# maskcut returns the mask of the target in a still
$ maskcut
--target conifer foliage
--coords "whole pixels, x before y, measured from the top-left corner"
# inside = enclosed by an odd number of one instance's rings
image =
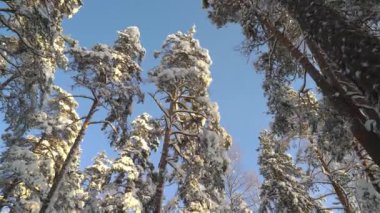
[[[287,141],[278,140],[274,134],[265,130],[260,136],[260,154],[259,158],[260,172],[263,176],[265,180],[261,187],[261,199],[260,212],[319,212],[319,204],[313,200],[313,198],[309,195],[308,190],[305,186],[301,184],[299,180],[306,181],[306,176],[303,174],[302,169],[297,167],[293,162],[291,156],[285,153]]]
[[[195,26],[185,33],[180,31],[167,36],[160,50],[153,53],[159,64],[143,75],[141,65],[146,52],[140,41],[139,27],[132,26],[117,32],[116,40],[110,44],[96,44],[90,48],[83,48],[76,39],[64,34],[62,23],[77,13],[82,5],[82,0],[0,0],[0,108],[6,128],[1,135],[3,144],[0,155],[0,212],[62,212],[248,212],[327,212],[338,209],[347,212],[378,212],[380,208],[380,52],[380,7],[378,1],[328,0],[202,0],[211,21],[218,27],[231,23],[240,25],[245,39],[241,47],[243,54],[256,53],[255,70],[264,75],[263,88],[272,122],[267,130],[261,132],[258,145],[260,172],[264,180],[259,190],[257,176],[239,171],[235,157],[229,158],[228,152],[233,139],[221,124],[218,104],[212,101],[209,94],[212,62],[209,53],[195,37]],[[85,169],[80,168],[81,144],[86,138],[87,131],[95,125],[100,125],[97,134],[104,134],[113,153],[100,152]],[[152,116],[146,112],[129,121],[134,104],[143,102],[145,96],[150,99],[159,112]],[[64,86],[54,81],[58,72],[69,79]],[[142,82],[152,85],[154,91],[144,93],[141,87]],[[86,113],[78,113],[79,104],[86,109]],[[91,141],[91,143],[107,143],[104,141]],[[310,77],[316,84],[308,84]]]

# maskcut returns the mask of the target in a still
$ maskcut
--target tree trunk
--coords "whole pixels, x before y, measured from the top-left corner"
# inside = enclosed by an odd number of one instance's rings
[[[96,109],[98,105],[98,101],[94,100],[90,109],[74,142],[60,170],[56,172],[54,178],[53,183],[46,198],[43,201],[42,206],[40,210],[40,213],[45,213],[49,211],[52,207],[54,205],[57,194],[59,191],[59,189],[63,182],[64,177],[66,174],[68,168],[72,162],[73,159],[75,155],[79,150],[79,146],[83,138],[93,116],[96,111]]]
[[[360,117],[356,117],[362,122],[360,123],[365,123],[368,119],[376,121],[378,123],[380,123],[380,118],[378,113],[373,109],[368,108],[362,106],[370,106],[370,102],[367,98],[363,96],[362,92],[359,86],[352,82],[345,76],[338,72],[339,69],[335,63],[331,62],[324,52],[312,41],[306,39],[307,44],[315,59],[319,66],[322,73],[329,78],[331,85],[334,85],[340,96],[344,96],[343,97],[347,103],[350,103],[351,107],[356,108],[361,111]],[[351,84],[349,85],[342,85],[341,81],[342,82],[346,82]],[[356,94],[354,95],[347,95],[349,94]]]
[[[166,127],[164,136],[163,147],[159,165],[158,183],[156,189],[155,195],[154,210],[155,213],[160,213],[162,208],[162,203],[164,191],[166,167],[168,163],[169,151],[171,139],[172,129],[172,115],[176,108],[175,103],[172,102],[169,109],[168,114],[169,118],[166,118]]]
[[[346,117],[354,119],[350,122],[352,123],[351,131],[355,137],[359,142],[367,151],[371,158],[375,157],[375,161],[377,165],[380,165],[379,152],[380,154],[380,139],[379,135],[368,131],[363,125],[367,119],[372,119],[379,123],[380,121],[377,113],[372,109],[363,108],[358,105],[354,102],[352,98],[347,95],[349,92],[354,93],[357,91],[344,90],[340,84],[338,79],[342,81],[346,81],[345,76],[338,72],[334,72],[335,68],[335,64],[328,61],[327,57],[323,54],[321,49],[312,41],[307,41],[308,45],[320,68],[322,72],[331,79],[331,84],[333,84],[346,104],[346,107],[343,105],[335,109],[339,110],[343,109],[350,108],[352,113],[346,113]],[[365,102],[364,105],[368,105],[367,99],[362,99],[361,102]],[[354,149],[357,147],[355,145]]]
[[[336,11],[330,7],[326,6],[322,0],[276,0],[287,9],[289,13],[298,23],[303,32],[312,38],[322,49],[334,63],[338,65],[339,71],[344,73],[351,80],[357,83],[365,92],[367,97],[372,97],[372,106],[379,110],[378,104],[380,89],[380,40],[374,36],[371,35],[360,26],[350,22]]]
[[[332,177],[330,169],[328,165],[324,159],[322,154],[318,148],[319,147],[315,147],[316,149],[315,153],[316,153],[318,159],[321,164],[322,168],[324,171],[323,173],[327,176],[332,185],[335,192],[339,200],[344,208],[346,213],[354,213],[355,211],[350,202],[343,188],[340,183],[336,181],[334,177]],[[310,143],[315,146],[317,146],[316,145],[312,139],[309,139]]]
[[[356,139],[357,139],[366,150],[376,164],[380,166],[380,136],[373,132],[367,131],[363,124],[366,120],[359,108],[353,103],[351,98],[344,96],[344,94],[334,95],[340,91],[335,87],[340,85],[330,84],[325,76],[321,75],[319,71],[297,47],[293,45],[291,41],[279,31],[268,21],[263,17],[257,14],[257,17],[269,35],[274,37],[282,45],[287,48],[293,58],[300,63],[300,64],[315,82],[318,87],[320,88],[324,96],[328,98],[335,109],[350,118],[352,126],[351,130]]]
[[[368,154],[366,153],[363,154],[363,148],[362,150],[359,144],[356,144],[355,147],[355,151],[361,162],[367,175],[373,186],[376,191],[380,194],[380,187],[378,181],[378,179],[374,173],[373,169],[370,168],[374,167],[377,167],[373,162],[372,160],[365,156]],[[379,169],[378,167],[377,169]]]

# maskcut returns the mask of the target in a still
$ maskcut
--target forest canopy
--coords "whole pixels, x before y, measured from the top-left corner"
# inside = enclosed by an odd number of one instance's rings
[[[80,43],[86,42],[66,33],[65,26],[91,2],[80,0],[46,1],[42,0],[0,0],[0,110],[5,128],[1,134],[2,144],[0,155],[0,212],[191,212],[258,212],[262,213],[303,212],[380,212],[380,3],[376,0],[358,1],[348,0],[205,0],[192,2],[205,17],[209,27],[221,34],[226,26],[237,26],[240,30],[239,56],[253,64],[252,68],[261,79],[262,91],[248,91],[252,94],[260,92],[265,98],[267,116],[270,122],[257,138],[244,138],[256,148],[239,145],[230,131],[231,124],[239,128],[244,122],[223,122],[223,111],[213,97],[210,87],[215,73],[229,70],[215,70],[210,52],[198,37],[196,26],[188,27],[186,31],[169,32],[158,50],[144,47],[143,34],[139,25],[118,29],[111,43],[102,42],[86,47]],[[82,167],[81,160],[86,149],[95,149],[83,145],[94,126],[98,126],[91,146],[102,144],[112,151],[95,150],[99,153]],[[257,157],[257,165],[242,160],[243,151]],[[252,109],[244,118],[260,122],[261,117]],[[233,116],[246,103],[233,103],[234,107],[229,113]],[[156,64],[145,70],[143,62],[153,57]],[[234,75],[241,75],[241,70],[233,70]],[[216,92],[224,93],[223,87]],[[251,170],[243,169],[248,164]],[[204,39],[216,39],[210,36]]]

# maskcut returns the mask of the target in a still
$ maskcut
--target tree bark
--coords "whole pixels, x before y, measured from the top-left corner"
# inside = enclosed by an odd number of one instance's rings
[[[374,165],[372,160],[367,157],[366,158],[366,154],[367,153],[363,154],[363,151],[359,145],[360,144],[356,144],[355,147],[355,151],[361,162],[362,166],[363,166],[366,173],[373,186],[376,191],[380,194],[380,187],[378,182],[377,184],[378,179],[374,173],[373,174],[373,169],[371,169],[371,167],[375,167],[377,165]]]
[[[160,213],[162,208],[162,203],[164,191],[165,177],[166,169],[168,162],[169,152],[171,139],[172,129],[172,117],[173,113],[176,109],[176,104],[172,102],[169,109],[168,114],[169,118],[166,118],[166,127],[164,136],[163,147],[159,165],[158,183],[156,189],[155,195],[154,210],[155,213]]]
[[[56,172],[54,178],[53,183],[46,198],[43,201],[40,211],[40,213],[47,213],[51,208],[54,204],[55,201],[53,200],[56,196],[59,191],[59,189],[63,182],[64,177],[68,168],[72,162],[75,155],[79,150],[79,146],[83,138],[93,116],[96,111],[98,105],[98,101],[94,100],[89,111],[75,140],[60,170]]]
[[[319,66],[322,73],[329,78],[330,85],[334,85],[340,96],[343,96],[347,103],[350,103],[351,107],[356,108],[362,112],[360,117],[358,118],[363,124],[369,119],[376,121],[378,123],[380,123],[380,118],[378,113],[373,109],[367,108],[361,106],[370,106],[370,102],[367,98],[363,96],[361,89],[355,83],[350,81],[346,76],[342,75],[342,73],[338,72],[339,69],[335,63],[331,62],[324,52],[312,41],[306,39],[306,42],[315,59]],[[350,84],[350,86],[346,85],[344,89],[341,82],[346,82]],[[357,95],[348,95],[346,94],[359,94]],[[365,115],[364,117],[363,112]]]
[[[371,109],[362,108],[354,103],[353,99],[345,94],[351,91],[346,91],[342,88],[337,79],[344,81],[347,79],[338,72],[333,72],[335,67],[330,64],[334,63],[329,63],[319,47],[315,45],[313,41],[307,41],[308,45],[320,68],[322,72],[328,76],[331,80],[331,84],[333,84],[346,104],[346,106],[343,105],[335,109],[339,110],[342,109],[351,108],[351,112],[345,114],[354,120],[351,121],[352,125],[351,130],[354,136],[359,142],[367,151],[371,158],[377,158],[374,160],[378,166],[380,162],[379,156],[380,150],[380,139],[379,135],[368,131],[363,125],[367,119],[371,119],[377,121],[379,124],[380,122],[379,118],[376,112]],[[363,113],[367,114],[364,117]],[[337,73],[337,76],[333,75]],[[355,145],[354,149],[357,147]]]

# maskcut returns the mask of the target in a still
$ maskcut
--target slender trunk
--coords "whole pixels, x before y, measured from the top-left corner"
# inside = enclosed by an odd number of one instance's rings
[[[165,119],[167,122],[164,136],[163,147],[159,165],[158,183],[156,189],[155,195],[154,210],[155,213],[160,213],[162,208],[162,203],[164,191],[166,167],[168,163],[169,152],[172,130],[172,119],[171,117],[176,108],[175,103],[172,102],[169,109],[168,114],[170,117]]]
[[[318,159],[321,164],[322,168],[324,171],[324,173],[328,178],[332,185],[336,195],[344,208],[346,213],[354,213],[355,211],[350,202],[343,188],[339,182],[334,179],[336,178],[332,177],[330,169],[328,165],[324,159],[322,154],[318,148],[317,146],[315,150]],[[316,145],[312,139],[309,140],[312,145],[316,146]]]
[[[303,32],[309,36],[315,41],[334,63],[338,65],[340,72],[344,72],[347,77],[353,81],[357,82],[360,87],[365,91],[367,96],[373,98],[372,106],[378,108],[378,104],[380,89],[379,85],[380,79],[380,40],[374,36],[371,35],[360,26],[350,22],[336,11],[330,7],[326,6],[323,0],[276,0],[287,9],[289,13],[298,23]]]
[[[280,43],[287,48],[293,58],[299,62],[300,64],[315,82],[316,84],[321,90],[325,97],[327,97],[330,101],[330,102],[336,110],[340,111],[348,117],[352,119],[351,122],[352,125],[351,130],[355,137],[366,150],[376,164],[380,166],[380,155],[377,153],[380,153],[380,136],[373,132],[368,131],[363,125],[366,119],[361,112],[357,106],[355,106],[350,98],[346,97],[342,94],[337,96],[335,94],[340,91],[327,81],[327,80],[311,62],[307,58],[303,53],[299,51],[297,47],[292,44],[292,42],[279,31],[268,21],[258,14],[257,17],[264,27],[268,34],[274,37]]]
[[[79,146],[83,138],[93,116],[95,112],[98,105],[98,101],[94,100],[90,109],[74,142],[60,170],[56,172],[54,178],[53,183],[46,198],[43,201],[42,206],[40,210],[40,213],[45,213],[49,211],[52,207],[54,205],[56,196],[59,191],[59,189],[63,182],[64,177],[66,174],[68,168],[72,162],[73,159],[75,155],[78,151],[79,150]]]

